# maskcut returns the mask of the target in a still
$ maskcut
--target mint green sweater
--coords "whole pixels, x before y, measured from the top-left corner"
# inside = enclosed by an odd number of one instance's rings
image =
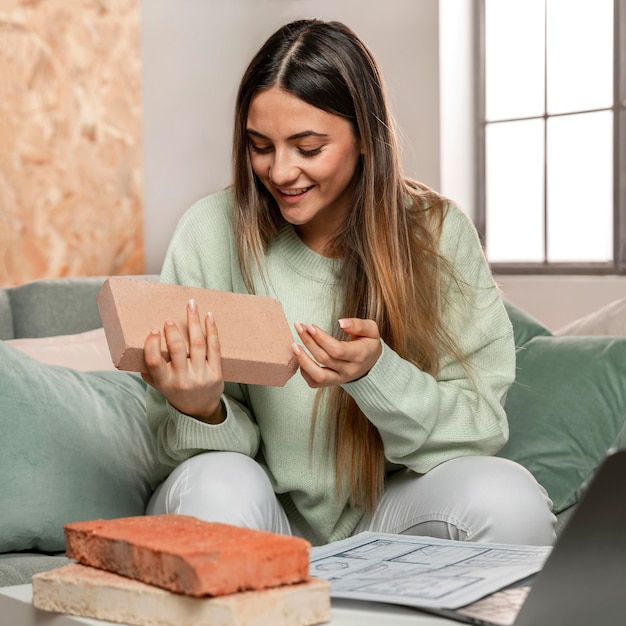
[[[444,461],[463,455],[492,455],[507,441],[508,428],[502,402],[514,378],[515,358],[512,329],[471,222],[457,207],[449,204],[439,247],[456,271],[465,292],[462,297],[451,282],[441,287],[448,296],[444,317],[448,330],[456,337],[471,366],[471,379],[462,365],[444,356],[437,377],[422,372],[383,343],[382,355],[367,376],[343,386],[381,434],[389,470],[405,467],[422,474]],[[184,460],[203,451],[220,450],[236,451],[254,457],[263,465],[288,516],[314,545],[348,537],[363,513],[350,507],[346,497],[336,494],[334,454],[327,449],[324,420],[319,420],[311,447],[310,436],[315,390],[310,389],[298,372],[282,388],[226,383],[224,399],[228,417],[220,425],[210,425],[176,411],[151,387],[148,393],[148,417],[160,458],[173,467]],[[198,201],[182,216],[168,249],[160,280],[164,282],[242,293],[247,292],[238,266],[231,220],[232,192],[224,191]],[[337,272],[341,272],[342,261],[321,256],[304,246],[291,225],[285,223],[265,257],[266,282],[256,281],[256,293],[280,300],[296,341],[294,322],[313,323],[332,332],[338,319],[332,314]]]

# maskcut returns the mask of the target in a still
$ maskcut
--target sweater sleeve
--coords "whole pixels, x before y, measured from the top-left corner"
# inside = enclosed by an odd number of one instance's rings
[[[361,379],[343,386],[380,433],[388,461],[424,473],[446,460],[465,455],[493,455],[507,442],[508,424],[503,406],[506,393],[515,376],[515,353],[512,327],[485,258],[473,225],[459,209],[450,204],[444,223],[440,246],[441,253],[451,264],[456,276],[448,285],[443,315],[448,332],[455,338],[467,361],[465,366],[448,356],[442,357],[440,369],[436,376],[423,372],[384,344],[381,356],[368,375]]]
[[[236,264],[230,216],[230,192],[223,192],[200,200],[185,213],[178,224],[168,249],[160,277],[162,282],[227,291],[243,291],[243,284]],[[248,407],[247,396],[244,386],[226,382],[223,398],[227,418],[221,424],[211,425],[179,412],[154,388],[149,387],[147,394],[147,417],[160,461],[173,466],[194,455],[207,450],[223,450],[239,452],[254,457],[257,453],[260,441],[259,429]]]
[[[163,463],[174,466],[196,454],[209,450],[236,451],[254,457],[258,451],[259,441],[259,429],[250,416],[248,410],[234,399],[224,394],[223,400],[226,411],[226,419],[221,424],[211,425],[179,412],[169,404],[155,388],[148,387],[147,408],[148,420],[154,439],[159,460]]]

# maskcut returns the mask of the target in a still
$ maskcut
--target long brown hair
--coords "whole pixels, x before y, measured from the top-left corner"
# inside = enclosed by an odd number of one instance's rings
[[[374,58],[355,33],[341,23],[303,19],[284,26],[268,39],[248,66],[241,81],[236,102],[233,157],[234,183],[234,224],[241,267],[248,289],[253,291],[252,268],[277,232],[283,220],[272,198],[254,174],[250,165],[246,129],[250,101],[261,90],[276,86],[322,110],[348,119],[364,150],[351,213],[331,244],[333,251],[344,260],[340,278],[342,316],[375,320],[384,341],[397,353],[428,373],[437,373],[441,353],[456,353],[455,346],[442,324],[440,294],[441,274],[447,269],[437,250],[445,206],[440,196],[402,175],[394,123],[389,111],[382,78]],[[331,388],[328,400],[329,432],[333,433],[338,489],[346,479],[352,505],[372,509],[383,491],[385,460],[381,436],[348,394],[338,386]]]

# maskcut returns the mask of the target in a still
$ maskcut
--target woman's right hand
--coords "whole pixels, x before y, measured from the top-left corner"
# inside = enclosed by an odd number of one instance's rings
[[[203,332],[195,300],[189,300],[187,307],[187,321],[189,336],[189,355],[184,335],[172,320],[167,320],[164,325],[164,334],[170,361],[166,360],[161,353],[161,335],[159,329],[154,329],[147,337],[144,346],[144,357],[149,373],[141,374],[144,380],[159,391],[175,409],[204,422],[215,424],[223,422],[225,418],[221,398],[224,388],[221,364],[221,353],[217,328],[212,314],[208,313],[205,319],[205,332]]]

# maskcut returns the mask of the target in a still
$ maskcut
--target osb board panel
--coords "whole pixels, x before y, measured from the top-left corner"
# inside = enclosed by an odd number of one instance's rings
[[[140,274],[144,268],[142,208],[140,0],[0,0],[0,286],[17,285],[37,278],[77,275]]]

